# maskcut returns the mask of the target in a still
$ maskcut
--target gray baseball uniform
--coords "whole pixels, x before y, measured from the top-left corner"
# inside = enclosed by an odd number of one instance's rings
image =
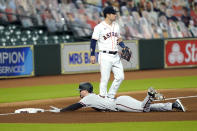
[[[79,103],[80,103],[85,107],[90,107],[103,111],[118,111],[115,102],[111,101],[107,98],[100,97],[100,96],[93,93],[90,93],[90,94],[80,100]]]
[[[172,103],[160,103],[152,104],[150,103],[154,100],[149,96],[147,95],[143,101],[136,100],[135,98],[128,96],[121,96],[117,97],[117,99],[115,101],[117,108],[119,111],[130,112],[142,112],[159,111],[171,111],[172,109]]]
[[[79,103],[80,103],[84,106],[82,107],[90,107],[103,111],[116,111],[133,112],[142,112],[159,111],[171,111],[172,109],[172,103],[163,103],[151,104],[151,103],[153,100],[148,94],[143,101],[140,101],[133,98],[129,96],[121,96],[117,97],[114,101],[110,99],[101,97],[100,96],[93,93],[90,93],[90,94],[80,100]]]
[[[93,87],[91,83],[87,82],[84,83],[80,83],[79,88],[78,88],[80,92],[80,96],[82,99],[78,102],[76,103],[61,109],[55,108],[57,107],[52,107],[52,110],[49,111],[54,112],[60,112],[73,111],[79,109],[83,107],[91,107],[97,110],[98,111],[111,111],[118,112],[116,111],[133,112],[141,112],[160,111],[170,111],[173,109],[177,109],[177,110],[185,112],[185,111],[184,107],[179,99],[178,99],[173,103],[161,103],[151,104],[154,99],[156,99],[162,95],[158,93],[152,87],[148,89],[148,91],[147,95],[143,101],[136,100],[135,98],[128,96],[120,96],[115,99],[113,99],[106,97],[102,97],[93,93]]]

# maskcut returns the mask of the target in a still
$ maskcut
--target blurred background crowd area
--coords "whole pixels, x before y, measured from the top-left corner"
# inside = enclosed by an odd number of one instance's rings
[[[0,43],[4,45],[11,42],[14,46],[19,40],[25,44],[29,42],[35,44],[40,41],[47,44],[51,42],[52,43],[70,42],[77,41],[89,40],[95,26],[104,19],[102,12],[103,8],[110,5],[114,7],[118,11],[117,16],[117,21],[120,25],[122,38],[126,40],[137,39],[169,38],[180,38],[197,37],[197,0],[0,0]]]

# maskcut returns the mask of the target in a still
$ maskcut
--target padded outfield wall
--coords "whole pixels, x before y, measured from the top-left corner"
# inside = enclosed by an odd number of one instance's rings
[[[89,42],[80,42],[78,43],[66,43],[50,45],[10,46],[4,46],[0,47],[0,78],[5,78],[26,77],[48,75],[73,74],[78,73],[99,72],[98,55],[99,51],[96,47],[96,57],[97,59],[96,64],[90,64],[90,48]],[[137,70],[152,69],[175,68],[188,68],[197,66],[197,39],[170,39],[162,40],[164,39],[137,40],[125,41],[126,45],[131,48],[132,53],[132,57],[130,62],[123,60],[122,61],[125,70]]]
[[[144,39],[145,40],[139,40],[139,53],[140,59],[139,57],[140,65],[140,69],[160,69],[164,68],[164,44],[162,39],[152,39],[148,40]]]

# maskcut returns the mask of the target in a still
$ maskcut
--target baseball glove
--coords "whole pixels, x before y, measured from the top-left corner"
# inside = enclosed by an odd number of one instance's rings
[[[126,59],[124,60],[130,61],[130,60],[132,53],[129,47],[126,46],[126,47],[122,49],[121,58]]]

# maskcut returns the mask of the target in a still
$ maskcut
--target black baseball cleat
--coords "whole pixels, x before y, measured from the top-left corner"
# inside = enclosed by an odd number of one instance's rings
[[[172,104],[172,108],[177,109],[177,110],[185,112],[186,111],[183,105],[179,99],[178,99]]]

